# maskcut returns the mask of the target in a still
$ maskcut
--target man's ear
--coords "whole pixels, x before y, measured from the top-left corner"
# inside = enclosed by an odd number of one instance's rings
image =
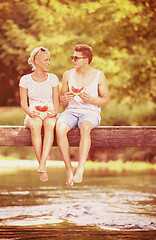
[[[88,63],[89,59],[87,58],[85,58],[85,63]]]

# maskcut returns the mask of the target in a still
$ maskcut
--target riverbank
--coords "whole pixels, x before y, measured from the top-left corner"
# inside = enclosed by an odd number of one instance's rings
[[[111,171],[120,173],[124,171],[136,172],[149,171],[156,171],[156,164],[152,164],[147,162],[135,162],[127,161],[129,162],[124,162],[121,160],[117,160],[115,161],[101,162],[97,162],[87,161],[86,164],[85,169],[89,170],[100,171],[108,169]],[[22,169],[37,169],[38,165],[38,164],[37,160],[25,160],[13,159],[9,157],[6,157],[0,156],[0,173],[3,172],[14,171]],[[47,162],[47,168],[53,167],[57,168],[62,167],[60,168],[64,167],[64,161],[49,160]],[[72,162],[73,167],[76,167],[79,163],[74,161],[75,162]]]

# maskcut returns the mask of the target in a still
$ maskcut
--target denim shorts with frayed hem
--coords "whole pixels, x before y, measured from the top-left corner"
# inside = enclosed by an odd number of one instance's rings
[[[58,118],[57,123],[59,122],[63,122],[67,124],[71,129],[76,126],[78,126],[79,128],[79,126],[82,122],[87,121],[91,122],[93,124],[94,128],[98,126],[100,123],[100,119],[99,115],[95,112],[86,110],[87,111],[83,113],[79,113],[74,111],[65,110],[64,112],[60,114]]]

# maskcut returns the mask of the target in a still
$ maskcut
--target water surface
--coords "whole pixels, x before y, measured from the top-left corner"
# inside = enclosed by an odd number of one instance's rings
[[[119,171],[116,169],[110,170],[109,167],[86,167],[84,179],[83,183],[74,185],[71,189],[66,188],[65,183],[65,170],[62,164],[58,166],[54,165],[48,167],[48,171],[49,181],[45,183],[40,182],[36,169],[34,165],[28,168],[24,166],[24,162],[16,167],[10,166],[0,173],[0,229],[1,239],[58,239],[62,240],[67,239],[143,239],[156,239],[156,190],[155,181],[156,183],[155,169],[151,169],[140,171],[133,171],[122,169]]]

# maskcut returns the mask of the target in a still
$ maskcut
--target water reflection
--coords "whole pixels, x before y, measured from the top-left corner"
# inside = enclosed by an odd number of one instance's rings
[[[131,172],[117,172],[106,169],[86,169],[83,183],[76,185],[71,189],[67,189],[65,185],[65,172],[64,167],[58,167],[54,166],[48,168],[49,181],[45,183],[40,182],[38,174],[34,168],[26,169],[21,168],[13,172],[9,173],[5,172],[0,174],[0,226],[6,227],[10,226],[51,226],[55,227],[67,225],[78,226],[97,227],[101,229],[118,230],[144,230],[149,231],[156,230],[156,201],[155,170],[140,172],[141,173]]]

